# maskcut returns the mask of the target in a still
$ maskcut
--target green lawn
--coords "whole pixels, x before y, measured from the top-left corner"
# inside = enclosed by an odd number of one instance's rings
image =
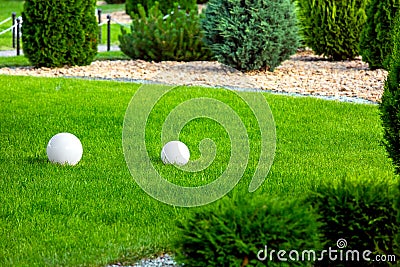
[[[105,4],[107,5],[101,5],[96,7],[99,9],[101,9],[103,14],[119,11],[125,11],[125,4]]]
[[[23,2],[25,1],[19,0],[4,0],[0,1],[0,22],[10,17],[11,17],[12,12],[16,12],[16,17],[21,16],[21,15],[23,8]],[[2,35],[0,35],[0,50],[8,50],[12,49],[12,36],[11,32],[9,32]],[[11,20],[1,25],[0,26],[0,32],[12,26],[12,22]]]
[[[130,174],[123,155],[122,134],[125,111],[139,85],[130,83],[54,78],[16,77],[0,76],[0,189],[3,193],[0,197],[0,266],[73,266],[82,265],[101,266],[113,262],[130,262],[143,256],[173,250],[169,242],[175,233],[175,221],[196,208],[189,209],[170,206],[156,201],[140,189]],[[277,149],[271,170],[261,188],[256,192],[260,194],[289,196],[302,194],[321,181],[350,177],[361,179],[393,180],[393,169],[380,143],[382,132],[377,106],[342,103],[311,98],[299,98],[268,94],[264,94],[271,108],[276,123]],[[194,159],[200,155],[197,146],[201,138],[208,137],[214,138],[218,148],[215,161],[203,175],[185,174],[161,163],[159,155],[161,149],[160,130],[172,106],[192,97],[210,97],[228,103],[243,120],[249,132],[251,153],[249,165],[242,180],[234,190],[246,197],[241,189],[247,188],[259,151],[259,132],[254,127],[255,119],[241,102],[235,100],[234,94],[226,90],[196,87],[183,87],[161,99],[150,115],[146,130],[147,149],[151,160],[158,170],[170,180],[183,185],[203,184],[211,181],[219,175],[229,160],[229,142],[227,134],[221,126],[208,119],[197,119],[187,124],[182,131],[181,138],[190,147]],[[84,152],[81,162],[75,167],[53,165],[47,161],[46,144],[54,134],[65,131],[73,133],[82,141]],[[210,105],[203,108],[213,110],[214,106]]]
[[[24,56],[22,55],[20,56],[4,57],[0,57],[0,68],[5,67],[19,67],[30,66],[29,60]],[[109,51],[107,52],[100,52],[96,55],[95,60],[129,60],[130,58],[120,51]]]
[[[111,24],[110,31],[110,40],[112,45],[119,45],[119,42],[118,37],[121,33],[121,26],[117,24]],[[101,44],[107,44],[107,24],[106,24],[101,27],[102,33],[102,37]],[[130,32],[130,28],[126,27],[128,31],[129,32]]]

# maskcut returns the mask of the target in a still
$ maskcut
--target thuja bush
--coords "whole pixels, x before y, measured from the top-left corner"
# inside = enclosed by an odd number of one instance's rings
[[[147,15],[143,7],[139,4],[139,14],[134,14],[130,33],[122,28],[122,35],[119,36],[120,46],[121,50],[127,55],[133,59],[141,59],[149,61],[163,61],[168,60],[183,61],[208,60],[213,58],[210,50],[203,41],[203,35],[201,29],[199,15],[194,9],[188,13],[179,9],[176,3],[172,14],[165,18],[163,14],[159,9],[159,3],[157,2],[149,11]]]
[[[297,0],[297,11],[302,39],[306,46],[310,47],[316,54],[325,56],[333,60],[337,60],[352,59],[359,55],[358,47],[361,33],[366,20],[365,8],[369,0]]]
[[[176,253],[175,259],[186,266],[222,267],[239,266],[282,266],[283,262],[278,260],[273,251],[284,250],[288,252],[294,249],[299,251],[306,250],[318,250],[321,246],[319,238],[317,216],[313,211],[302,205],[295,199],[281,199],[268,197],[254,198],[247,197],[242,199],[224,199],[212,207],[193,212],[186,218],[177,222],[178,234],[173,242]],[[289,266],[309,266],[314,259],[310,255],[310,259],[294,261],[296,254],[291,255],[291,260],[286,253]]]
[[[378,254],[383,255],[394,255],[396,252],[396,246],[395,237],[399,230],[399,225],[396,220],[396,213],[394,204],[396,195],[395,186],[389,182],[379,181],[366,181],[345,179],[341,179],[338,183],[323,183],[315,188],[306,198],[305,202],[313,207],[320,215],[319,221],[322,225],[320,229],[327,250],[331,247],[332,249],[357,250],[360,252],[369,250],[373,253],[367,257],[374,260],[374,255]],[[329,257],[325,257],[324,261],[318,261],[318,266],[328,266]],[[363,261],[361,254],[359,254],[364,266],[371,266],[376,262],[372,262]]]
[[[363,61],[368,63],[370,69],[376,69],[381,68],[388,69],[388,63],[392,49],[392,45],[390,32],[393,24],[395,16],[400,6],[400,0],[370,0],[366,10],[367,20],[361,35],[359,47]]]
[[[158,1],[160,6],[158,8],[164,16],[170,13],[174,8],[174,4],[178,2],[180,9],[185,11],[188,12],[191,10],[197,10],[197,7],[196,0],[160,0],[162,1]],[[154,6],[157,0],[126,0],[126,13],[128,14],[133,18],[135,13],[136,14],[140,12],[139,11],[138,5],[140,5],[144,8],[145,12],[149,12],[150,8]]]
[[[380,104],[379,106],[381,114],[381,119],[384,130],[384,140],[383,142],[389,157],[391,158],[395,168],[396,173],[400,175],[400,86],[399,88],[400,80],[400,16],[396,15],[395,22],[391,32],[393,48],[389,61],[389,72],[385,82],[384,89]]]
[[[219,62],[243,71],[261,69],[266,69],[272,71],[291,55],[295,53],[299,44],[297,22],[293,3],[289,0],[210,0],[205,11],[205,17],[202,21],[202,25],[205,31],[205,39]]]
[[[22,14],[23,21],[22,34],[22,39],[24,50],[24,54],[35,67],[57,67],[67,65],[87,65],[91,63],[97,53],[97,40],[98,28],[95,15],[95,0],[44,1],[40,0],[26,0]]]

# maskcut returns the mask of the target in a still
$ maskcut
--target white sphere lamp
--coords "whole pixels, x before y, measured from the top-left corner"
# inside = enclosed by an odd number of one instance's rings
[[[47,148],[47,155],[50,162],[61,164],[65,164],[74,166],[80,161],[82,157],[83,151],[82,145],[79,139],[74,135],[70,133],[67,133],[59,133],[53,136],[48,143]]]

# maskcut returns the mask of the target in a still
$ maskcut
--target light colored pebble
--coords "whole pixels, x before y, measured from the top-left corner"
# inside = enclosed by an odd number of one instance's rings
[[[214,61],[210,62],[201,61],[191,62],[176,62],[172,61],[156,62],[148,62],[140,60],[95,61],[90,66],[82,66],[58,68],[37,68],[29,67],[7,68],[0,68],[0,74],[55,77],[66,76],[72,76],[114,79],[118,78],[153,81],[171,84],[215,86],[228,86],[246,88],[259,88],[276,92],[280,92],[341,97],[355,97],[377,102],[381,99],[384,84],[387,74],[386,70],[369,70],[368,65],[359,58],[351,61],[336,62],[324,60],[320,57],[314,55],[309,51],[297,53],[277,67],[274,72],[264,71],[251,71],[244,74]]]

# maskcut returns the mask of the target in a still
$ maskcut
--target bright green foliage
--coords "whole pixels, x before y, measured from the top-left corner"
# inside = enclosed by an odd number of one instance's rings
[[[253,199],[247,196],[239,200],[225,199],[216,206],[193,213],[178,223],[179,232],[175,242],[177,252],[176,259],[187,266],[221,267],[226,266],[283,266],[274,254],[272,262],[268,254],[273,250],[284,250],[289,251],[293,249],[300,251],[307,249],[313,249],[317,251],[321,246],[318,233],[317,215],[307,208],[303,206],[295,199],[281,199],[266,197]],[[292,261],[288,259],[291,266],[309,266],[310,262]],[[264,250],[259,255],[261,259],[267,256],[266,260],[259,260],[257,256],[260,250]],[[264,252],[267,245],[267,254]]]
[[[309,47],[318,55],[322,55],[334,60],[339,60],[352,59],[359,55],[358,46],[361,32],[366,20],[365,8],[369,0],[297,0],[297,12],[300,25],[300,32],[305,45]]]
[[[210,0],[207,6],[202,24],[205,31],[205,38],[211,49],[215,54],[218,61],[240,70],[246,71],[259,69],[263,68],[272,71],[291,55],[295,53],[299,43],[297,23],[293,4],[288,0]]]
[[[385,140],[384,142],[389,158],[391,158],[395,167],[397,174],[400,174],[400,90],[399,86],[400,82],[400,16],[396,16],[395,23],[391,32],[393,48],[389,63],[389,72],[385,83],[384,90],[379,108],[380,107],[382,124],[384,129],[384,136]]]
[[[159,61],[172,60],[181,61],[208,60],[212,58],[211,52],[204,43],[200,25],[200,20],[197,11],[193,10],[188,14],[183,11],[179,10],[176,3],[174,13],[165,18],[159,9],[158,2],[156,2],[155,6],[151,7],[147,16],[143,7],[139,5],[139,14],[134,14],[130,33],[128,33],[122,28],[122,35],[119,36],[120,46],[121,50],[127,55],[133,59],[141,59],[151,61]]]
[[[396,13],[400,6],[400,0],[370,0],[366,10],[367,16],[367,21],[361,34],[359,49],[363,60],[368,63],[370,69],[376,69],[381,68],[388,69],[388,63],[392,49],[392,45],[390,32]]]
[[[57,67],[67,65],[87,65],[91,63],[97,53],[97,42],[98,28],[95,15],[95,0],[79,0],[57,1],[27,0],[24,5],[22,35],[23,46],[25,55],[34,66],[39,67]]]
[[[362,251],[369,250],[373,253],[368,256],[372,259],[374,255],[378,254],[393,255],[395,252],[395,237],[400,228],[396,220],[396,213],[394,207],[394,203],[395,191],[392,185],[379,179],[369,181],[357,179],[350,180],[342,178],[338,183],[325,182],[318,186],[310,195],[306,197],[306,203],[310,203],[320,215],[320,222],[324,225],[320,228],[326,248],[338,249],[337,244],[339,239],[346,240],[345,250],[355,250]],[[326,260],[318,262],[318,266],[333,266],[328,263],[329,258],[325,257]],[[362,266],[373,266],[374,262],[369,262],[365,261]]]
[[[188,12],[191,10],[197,10],[196,0],[162,0],[157,2],[159,2],[159,9],[163,15],[169,14],[173,9],[174,11],[174,3],[178,3],[181,9],[186,11]],[[148,12],[155,4],[156,0],[127,0],[126,3],[126,13],[130,15],[133,19],[134,17],[133,13],[139,13],[139,9],[138,5],[139,5],[143,6],[145,11]]]

